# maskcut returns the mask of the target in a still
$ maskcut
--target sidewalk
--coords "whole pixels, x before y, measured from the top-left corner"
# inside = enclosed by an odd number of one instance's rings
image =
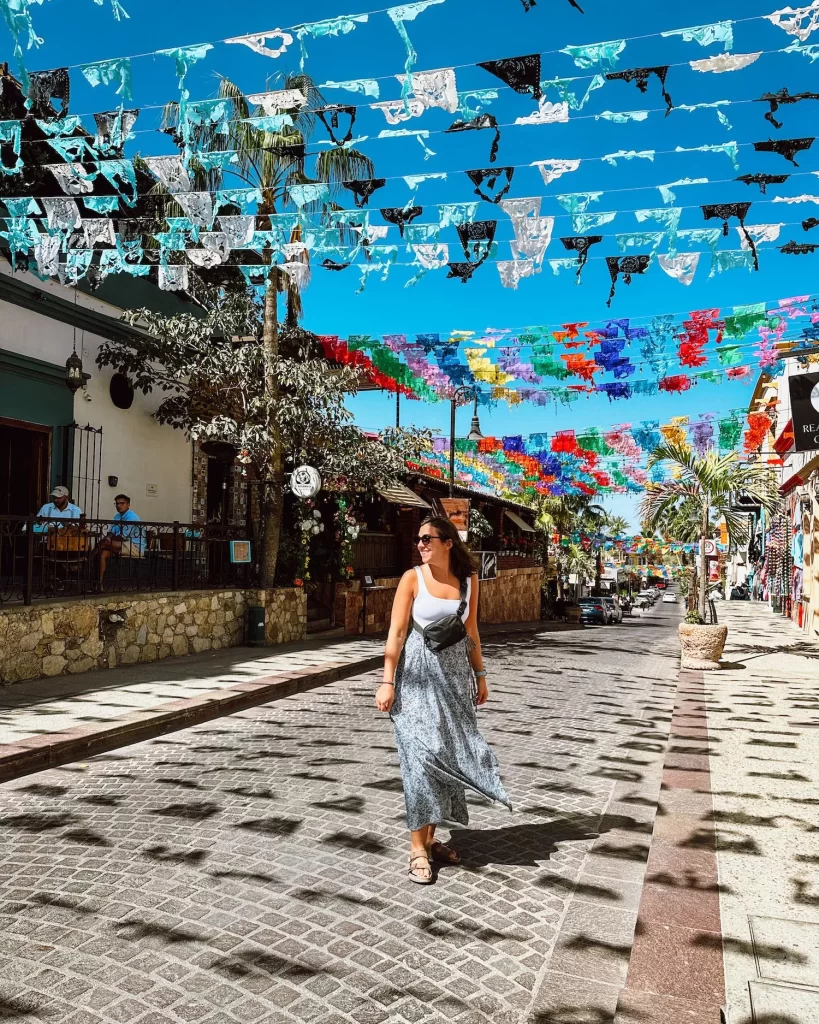
[[[616,1024],[657,1024],[673,1020],[698,1024],[815,1024],[819,1019],[819,844],[819,646],[788,621],[756,603],[729,602],[718,605],[719,620],[730,628],[720,672],[681,672],[627,981],[617,1001]]]
[[[730,1024],[815,1024],[819,1019],[819,842],[819,645],[788,620],[757,604],[730,602],[719,606],[720,620],[729,626],[729,641],[723,658],[729,666],[705,679],[707,716],[712,739],[711,783],[717,846],[725,976]]]
[[[384,635],[362,637],[315,639],[263,649],[242,647],[159,662],[45,679],[0,688],[0,782],[138,742],[380,667],[383,659]],[[550,622],[486,626],[482,632],[485,637],[573,628]]]

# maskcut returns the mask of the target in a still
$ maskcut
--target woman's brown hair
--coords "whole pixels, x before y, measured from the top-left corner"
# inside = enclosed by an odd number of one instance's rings
[[[478,570],[477,562],[467,546],[461,539],[457,529],[450,519],[439,516],[432,516],[424,520],[421,525],[421,530],[425,526],[431,526],[436,529],[440,537],[453,543],[450,552],[450,565],[452,573],[462,582]]]

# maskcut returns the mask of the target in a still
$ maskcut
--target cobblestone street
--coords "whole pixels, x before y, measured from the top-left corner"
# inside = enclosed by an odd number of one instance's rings
[[[413,886],[406,881],[407,846],[401,785],[390,721],[372,707],[377,673],[368,673],[176,733],[0,786],[0,1019],[78,1024],[113,1021],[289,1024],[315,1020],[324,1024],[398,1022],[524,1024],[609,1021],[625,981],[660,786],[678,672],[677,608],[659,605],[644,617],[610,627],[488,642],[491,699],[479,719],[498,756],[515,813],[472,803],[470,827],[453,832],[465,866],[441,869],[434,887]]]

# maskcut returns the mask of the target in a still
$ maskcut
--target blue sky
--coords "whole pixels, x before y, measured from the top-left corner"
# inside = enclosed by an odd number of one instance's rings
[[[509,197],[544,195],[542,214],[564,214],[552,196],[562,192],[604,191],[593,211],[619,210],[616,222],[599,230],[602,234],[638,230],[632,210],[663,205],[655,186],[687,177],[708,177],[711,184],[678,189],[676,203],[686,207],[681,227],[704,227],[699,203],[754,201],[748,223],[786,222],[780,241],[807,239],[798,221],[819,213],[815,205],[772,205],[773,195],[819,194],[819,182],[807,172],[819,167],[819,149],[797,156],[802,176],[780,156],[754,153],[751,143],[765,139],[809,136],[815,128],[819,106],[813,101],[779,109],[784,128],[777,132],[763,117],[767,105],[751,102],[769,90],[819,91],[819,67],[801,55],[766,52],[749,68],[729,74],[698,74],[686,63],[724,52],[722,46],[653,37],[629,41],[616,70],[671,63],[666,86],[676,105],[731,100],[728,131],[711,110],[675,111],[665,118],[658,80],[652,77],[644,96],[633,83],[610,82],[565,124],[503,127],[498,165],[522,165],[548,158],[581,158],[579,171],[545,187],[536,168],[518,166]],[[482,329],[666,313],[776,299],[813,290],[816,256],[784,256],[769,246],[760,251],[760,273],[734,271],[708,279],[709,257],[703,256],[695,283],[686,289],[654,267],[629,288],[620,284],[610,314],[605,305],[610,282],[603,257],[619,251],[608,236],[588,265],[578,288],[571,273],[554,276],[548,267],[514,291],[502,288],[495,266],[488,263],[467,285],[431,272],[414,288],[403,287],[413,271],[397,265],[386,282],[371,279],[361,295],[355,269],[333,274],[317,268],[305,297],[305,326],[320,333],[404,333]],[[422,70],[455,66],[459,90],[499,87],[499,100],[488,107],[502,125],[532,112],[536,104],[474,65],[479,61],[543,51],[541,78],[590,76],[557,50],[565,46],[639,36],[721,20],[736,20],[733,53],[782,50],[793,38],[760,17],[776,8],[775,0],[661,5],[654,0],[581,0],[583,16],[563,0],[542,0],[527,14],[518,0],[475,3],[447,0],[406,25]],[[368,2],[296,4],[122,1],[131,19],[115,22],[108,5],[97,7],[89,0],[52,0],[32,13],[44,45],[26,57],[31,70],[136,54],[366,11]],[[428,160],[415,139],[374,139],[386,123],[381,113],[361,108],[355,131],[371,137],[360,146],[374,161],[377,175],[391,179],[374,201],[375,206],[404,206],[410,195],[401,175],[446,172],[447,180],[425,182],[418,192],[418,205],[475,199],[464,169],[488,166],[489,132],[441,134],[454,117],[439,109],[398,127],[430,129]],[[699,385],[685,394],[610,402],[602,395],[562,408],[499,405],[481,416],[484,433],[503,435],[725,411],[747,405],[748,384]],[[393,24],[382,12],[348,35],[309,40],[306,69],[319,82],[401,74],[406,51]],[[298,66],[297,44],[278,61],[223,43],[192,69],[187,79],[192,99],[213,96],[218,72],[232,78],[248,93],[276,87],[276,75]],[[179,96],[171,60],[149,56],[133,61],[134,103],[143,109],[129,151],[152,155],[174,152],[169,140],[157,131],[160,104]],[[112,88],[91,89],[77,70],[72,72],[71,112],[89,115],[117,104]],[[359,423],[372,430],[394,422],[394,397],[370,393],[351,403]],[[448,406],[403,402],[403,421],[448,430]],[[766,195],[731,178],[756,171],[794,174],[789,182]],[[722,154],[663,154],[663,150],[738,141],[740,171]],[[509,258],[510,225],[498,208],[482,203],[480,218],[499,218],[500,258]],[[593,118],[597,112],[651,109],[647,121],[620,125]],[[655,160],[619,161],[615,168],[598,158],[619,150],[657,150]],[[328,102],[359,103],[364,98],[341,90],[326,90]],[[398,98],[399,84],[386,78],[381,83],[381,99]],[[612,500],[617,510],[631,514],[633,499]],[[546,257],[566,255],[556,236]],[[459,432],[468,429],[469,411],[459,413]],[[554,234],[572,234],[568,220],[562,220]],[[739,248],[734,227],[725,247]]]

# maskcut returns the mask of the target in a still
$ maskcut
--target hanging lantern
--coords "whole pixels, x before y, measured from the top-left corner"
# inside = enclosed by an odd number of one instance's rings
[[[70,391],[74,394],[81,388],[90,377],[90,374],[83,373],[83,366],[81,358],[74,350],[66,362],[65,367],[65,382]]]

